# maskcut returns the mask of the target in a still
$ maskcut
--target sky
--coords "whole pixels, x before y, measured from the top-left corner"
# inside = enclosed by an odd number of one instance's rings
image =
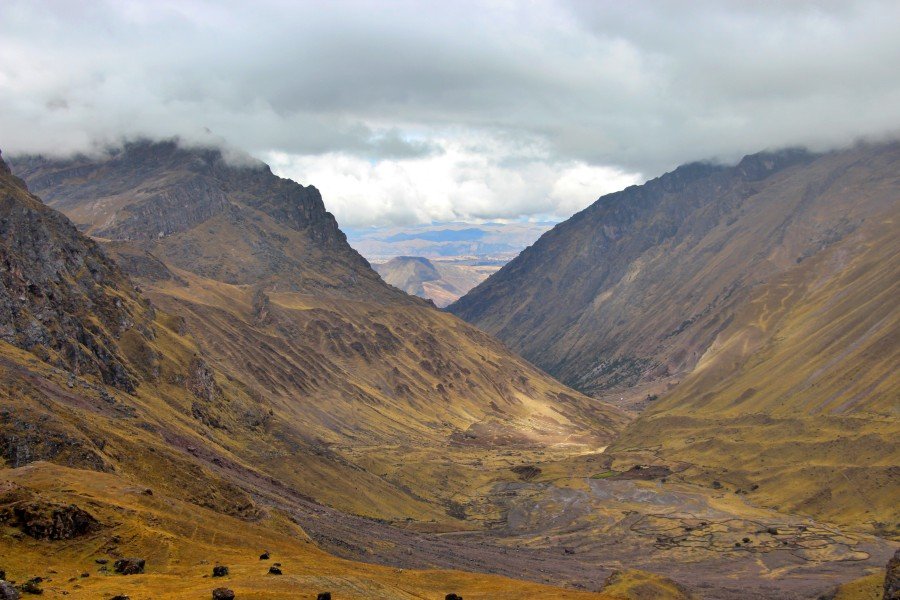
[[[638,183],[692,160],[732,161],[756,151],[799,145],[821,150],[865,140],[892,138],[900,134],[900,1],[603,1],[381,2],[346,0],[335,2],[151,0],[117,2],[4,0],[0,4],[0,149],[8,153],[76,153],[138,137],[179,137],[198,143],[222,143],[268,162],[278,174],[318,187],[342,226],[361,227],[457,221],[564,219],[602,195]]]

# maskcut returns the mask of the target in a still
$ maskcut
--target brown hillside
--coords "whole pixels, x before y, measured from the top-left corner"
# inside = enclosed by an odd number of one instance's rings
[[[900,490],[898,435],[900,324],[897,299],[900,276],[900,143],[815,155],[794,151],[746,157],[735,168],[692,164],[640,186],[607,196],[544,236],[537,244],[450,308],[486,329],[568,383],[599,395],[620,398],[648,395],[648,410],[611,446],[622,469],[645,461],[685,469],[686,479],[744,494],[756,502],[896,536]]]

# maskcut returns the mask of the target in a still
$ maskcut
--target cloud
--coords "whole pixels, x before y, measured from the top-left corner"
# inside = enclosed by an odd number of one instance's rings
[[[5,0],[0,6],[0,140],[6,152],[72,152],[130,136],[204,138],[207,129],[259,157],[277,155],[303,173],[331,179],[306,181],[346,195],[328,200],[337,207],[373,194],[381,204],[365,203],[371,219],[420,220],[425,215],[506,215],[517,209],[551,214],[580,207],[573,181],[597,182],[596,198],[611,174],[636,173],[652,176],[687,161],[707,158],[732,159],[761,149],[802,144],[821,149],[868,138],[896,135],[900,129],[900,81],[894,72],[900,61],[900,4],[889,0],[766,2],[528,2],[321,2],[167,0],[88,2]]]
[[[469,135],[465,144],[456,139],[437,139],[441,152],[416,158],[370,161],[344,153],[309,156],[272,152],[263,157],[276,174],[301,182],[312,183],[322,192],[327,208],[335,214],[341,226],[354,227],[385,223],[407,225],[437,222],[463,222],[529,218],[563,219],[593,202],[599,195],[621,189],[642,180],[639,174],[627,173],[612,167],[594,166],[578,161],[558,161],[531,148],[518,160],[508,159],[522,152],[522,148],[510,148],[489,139],[477,140],[477,136]]]

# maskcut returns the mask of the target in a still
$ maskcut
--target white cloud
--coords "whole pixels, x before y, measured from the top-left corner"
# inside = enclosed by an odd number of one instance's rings
[[[700,0],[689,2],[479,2],[468,0],[440,3],[406,0],[321,2],[169,0],[143,1],[2,0],[0,12],[0,146],[4,151],[66,153],[129,136],[203,138],[206,129],[257,156],[290,157],[290,171],[321,187],[335,210],[353,221],[406,221],[463,216],[498,218],[575,210],[624,173],[658,174],[681,163],[707,158],[731,160],[763,149],[802,144],[821,149],[900,133],[900,35],[900,2],[890,0],[759,2]]]
[[[332,153],[316,156],[272,152],[262,157],[278,175],[314,185],[322,192],[327,208],[334,213],[342,226],[356,227],[389,223],[410,225],[444,221],[473,221],[537,217],[562,219],[587,206],[601,195],[641,181],[640,174],[626,173],[616,168],[591,166],[579,161],[555,161],[531,148],[523,158],[521,149],[470,134],[461,136],[465,141],[446,139],[433,140],[442,151],[418,158],[370,161],[343,153]]]

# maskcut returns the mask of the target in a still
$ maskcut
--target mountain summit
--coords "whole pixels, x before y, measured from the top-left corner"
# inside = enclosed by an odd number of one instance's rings
[[[36,155],[11,160],[12,167],[48,205],[66,213],[83,232],[97,238],[122,241],[153,254],[165,263],[231,284],[268,284],[279,289],[366,297],[391,295],[360,255],[349,247],[333,216],[326,211],[318,189],[274,176],[268,166],[248,160],[234,162],[216,148],[184,148],[176,141],[153,142],[137,141],[109,150],[98,156],[79,156],[64,160],[50,160]]]

